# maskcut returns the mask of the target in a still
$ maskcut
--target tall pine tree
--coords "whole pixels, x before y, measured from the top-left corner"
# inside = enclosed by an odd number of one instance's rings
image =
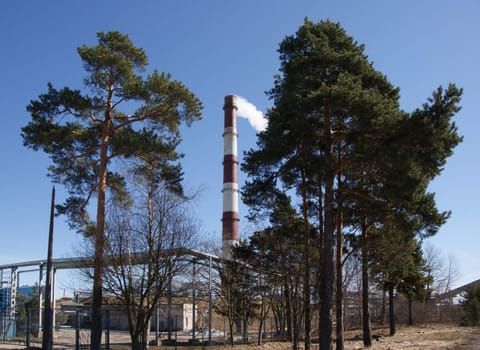
[[[49,176],[56,182],[66,186],[70,195],[59,211],[68,215],[72,227],[85,234],[93,237],[95,242],[91,345],[91,349],[96,350],[100,348],[102,329],[102,268],[104,261],[105,206],[108,194],[116,196],[126,196],[128,190],[121,172],[127,162],[117,167],[115,160],[140,159],[144,162],[153,163],[160,167],[162,176],[172,190],[180,194],[182,174],[180,165],[176,163],[181,156],[175,150],[180,141],[179,126],[182,121],[189,125],[200,118],[201,104],[197,97],[181,83],[171,79],[169,74],[156,71],[145,77],[141,75],[149,64],[144,50],[134,46],[129,37],[118,32],[97,33],[98,45],[91,47],[84,45],[77,49],[86,72],[83,91],[66,87],[58,90],[48,83],[48,91],[32,101],[27,108],[33,119],[21,130],[25,146],[37,150],[42,150],[49,155],[53,163],[49,168]],[[87,206],[95,195],[97,199],[96,220],[90,219]]]

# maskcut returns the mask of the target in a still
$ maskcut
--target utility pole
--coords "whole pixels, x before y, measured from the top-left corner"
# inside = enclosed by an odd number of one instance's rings
[[[55,194],[55,187],[52,188],[51,207],[50,216],[49,233],[48,244],[47,267],[46,276],[44,312],[43,330],[42,349],[45,350],[51,350],[53,341],[53,327],[52,320],[53,322],[52,307],[52,277],[52,256],[53,240],[54,218]]]

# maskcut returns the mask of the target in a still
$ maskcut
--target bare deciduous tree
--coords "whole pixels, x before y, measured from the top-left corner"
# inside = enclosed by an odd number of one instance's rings
[[[104,277],[104,291],[126,316],[133,349],[143,349],[142,336],[148,335],[150,321],[155,312],[160,298],[167,296],[172,279],[182,273],[186,266],[184,252],[195,245],[198,230],[195,221],[189,212],[187,204],[192,199],[172,193],[151,173],[144,173],[140,176],[135,175],[135,197],[122,199],[111,203],[107,214]]]
[[[433,279],[433,283],[430,287],[433,295],[439,296],[443,295],[449,291],[460,277],[458,262],[456,258],[453,254],[449,254],[446,259],[439,250],[432,244],[425,244],[423,249],[424,251],[424,257],[429,270],[430,275]]]
[[[429,287],[432,297],[436,302],[427,302],[425,305],[424,315],[429,315],[425,321],[438,321],[442,322],[447,321],[455,321],[455,317],[456,313],[450,302],[450,298],[445,297],[453,287],[460,277],[458,262],[455,256],[452,253],[445,257],[440,250],[436,248],[432,243],[423,245],[424,257],[428,268],[429,276],[433,282]]]

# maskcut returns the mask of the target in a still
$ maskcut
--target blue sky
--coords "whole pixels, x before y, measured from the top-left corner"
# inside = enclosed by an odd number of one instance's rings
[[[385,74],[393,84],[401,88],[401,107],[409,112],[420,106],[437,86],[453,82],[464,89],[462,108],[456,119],[459,131],[465,139],[449,160],[442,174],[431,184],[441,210],[452,210],[452,217],[431,242],[445,256],[454,254],[462,274],[456,285],[480,278],[478,270],[477,199],[480,195],[476,180],[480,172],[477,104],[480,93],[480,48],[478,36],[480,32],[480,3],[475,0],[446,1],[442,0],[406,0],[402,1],[364,0],[325,1],[319,0],[245,0],[241,1],[203,0],[126,1],[122,0],[82,1],[3,1],[0,10],[1,53],[0,58],[0,102],[2,117],[0,132],[2,170],[0,174],[0,264],[45,258],[46,251],[51,183],[47,177],[48,158],[42,153],[23,148],[20,129],[30,118],[24,107],[46,89],[47,81],[58,87],[81,88],[84,74],[76,49],[83,44],[96,45],[96,31],[118,30],[130,36],[135,45],[144,48],[149,58],[149,68],[172,73],[173,78],[181,81],[197,95],[204,104],[203,120],[182,130],[184,141],[180,149],[184,152],[185,187],[192,190],[203,188],[194,208],[204,235],[221,240],[223,129],[223,96],[233,93],[244,97],[264,112],[271,104],[264,92],[272,87],[279,65],[277,49],[283,38],[294,33],[307,17],[314,21],[325,19],[340,22],[347,32],[366,47],[365,51],[376,68]],[[54,257],[70,256],[80,241],[66,226],[62,217],[56,220]],[[238,120],[239,154],[255,146],[255,133],[246,120]],[[252,229],[245,219],[239,226],[244,238]],[[63,189],[57,186],[57,197],[59,201],[65,197]],[[240,205],[241,215],[247,210]],[[240,173],[240,183],[246,179]]]

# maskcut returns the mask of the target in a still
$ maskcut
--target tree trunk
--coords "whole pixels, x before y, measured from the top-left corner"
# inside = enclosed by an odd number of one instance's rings
[[[134,350],[143,350],[142,346],[142,342],[139,335],[138,335],[135,337],[130,339],[132,340],[131,345],[131,349]]]
[[[393,285],[390,285],[388,290],[389,296],[389,317],[390,331],[390,335],[392,336],[396,333],[395,324],[394,304],[394,289]]]
[[[234,324],[233,317],[229,317],[228,320],[229,325],[230,339],[230,344],[232,348],[234,345]],[[202,326],[202,328],[202,333],[204,330]],[[203,340],[203,335],[202,338]],[[202,345],[203,347],[203,344]]]
[[[263,334],[264,320],[263,316],[262,316],[259,321],[258,331],[257,336],[257,345],[262,345],[263,338]],[[263,309],[263,306],[262,307]]]
[[[413,325],[413,321],[412,308],[412,299],[410,298],[408,298],[408,325]]]
[[[335,227],[334,222],[334,173],[331,138],[326,145],[326,150],[325,154],[326,160],[325,195],[325,223],[324,240],[323,259],[322,274],[321,295],[320,318],[320,338],[319,340],[320,350],[330,350],[332,342],[332,331],[333,327],[331,317],[331,312],[333,304],[334,268],[333,259],[334,231]],[[326,118],[327,129],[330,134],[330,129],[329,118]]]
[[[249,340],[248,335],[248,319],[245,315],[243,318],[242,316],[242,333],[243,343],[246,344],[247,344]]]
[[[344,330],[343,307],[343,275],[342,256],[343,246],[342,242],[343,238],[342,231],[343,217],[341,210],[341,205],[337,211],[337,223],[336,221],[337,229],[336,256],[336,350],[344,350]]]
[[[372,344],[371,328],[369,308],[369,291],[368,268],[368,261],[369,259],[367,239],[368,239],[368,233],[367,220],[364,218],[362,226],[362,236],[363,240],[362,245],[362,309],[363,311],[362,316],[363,338],[363,343],[365,347],[370,347]]]
[[[266,302],[264,292],[264,281],[262,272],[260,272],[260,287],[262,290],[261,298],[260,313],[258,329],[258,336],[257,345],[261,345],[263,341],[263,334],[266,333],[264,328],[266,323],[266,319],[267,309],[265,305]]]
[[[386,291],[384,290],[382,294],[382,298],[381,315],[381,324],[384,325],[385,325],[386,319]]]
[[[305,171],[306,170],[302,169],[302,199],[303,209],[304,231],[304,278],[303,299],[304,303],[303,305],[305,318],[304,323],[305,333],[304,350],[310,350],[310,345],[311,341],[310,337],[311,331],[311,313],[310,290],[310,227],[308,217],[308,201],[306,187],[306,178]]]
[[[285,297],[286,315],[286,322],[287,340],[289,341],[293,341],[293,307],[291,303],[291,292],[289,287],[287,283],[285,283],[284,288]],[[284,331],[282,328],[282,333],[284,333]]]
[[[146,316],[144,313],[144,316],[146,319],[144,323],[143,335],[145,342],[144,344],[146,349],[150,348],[149,347],[149,341],[151,325],[151,318]]]
[[[323,196],[322,185],[321,183],[317,186],[319,187],[318,202],[318,216],[319,228],[318,257],[318,272],[317,281],[318,305],[321,305],[322,283],[323,256],[324,240],[324,215]],[[318,334],[321,335],[321,322],[318,322]],[[318,310],[320,315],[320,308],[319,310]]]
[[[94,268],[93,294],[92,297],[92,313],[91,336],[91,350],[100,350],[102,333],[102,289],[103,285],[104,245],[105,211],[105,204],[107,181],[107,162],[108,140],[107,125],[111,125],[107,122],[104,128],[104,133],[102,137],[102,142],[100,158],[99,186],[98,190],[97,217],[95,237]]]
[[[105,112],[105,118],[102,127],[102,134],[100,150],[99,179],[98,183],[97,204],[96,229],[95,234],[94,269],[93,293],[92,298],[92,313],[91,336],[91,350],[100,350],[102,333],[102,309],[103,295],[102,290],[103,286],[104,246],[105,213],[107,182],[108,150],[110,135],[111,124],[112,124],[111,118],[113,86],[110,86],[108,96],[107,108]]]
[[[293,323],[292,327],[293,329],[293,333],[292,346],[293,350],[299,350],[299,344],[300,332],[297,312],[295,311],[292,316]]]

